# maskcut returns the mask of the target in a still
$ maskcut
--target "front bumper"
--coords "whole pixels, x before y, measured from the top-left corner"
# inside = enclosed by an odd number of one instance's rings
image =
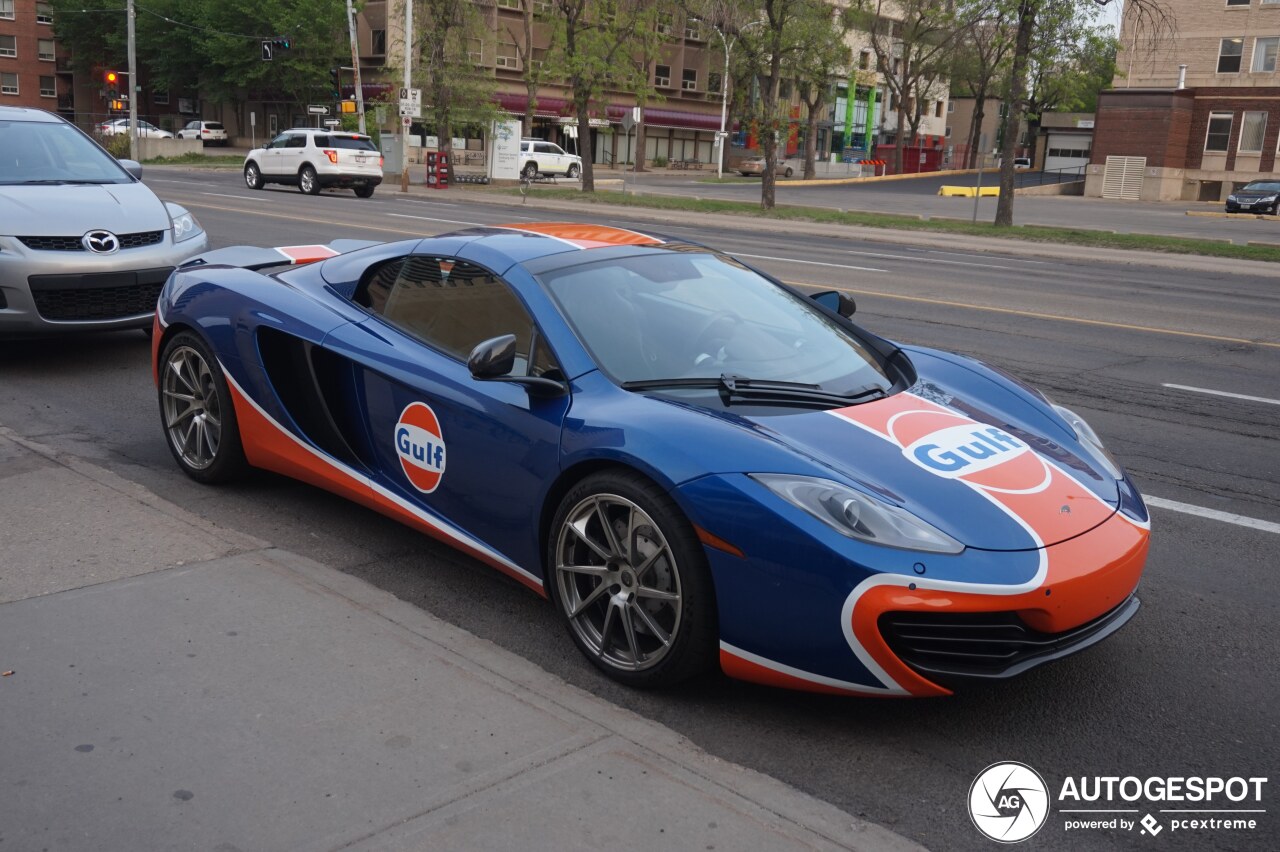
[[[159,292],[172,269],[208,248],[208,236],[204,233],[176,245],[166,229],[160,242],[138,248],[126,248],[109,255],[96,255],[86,251],[34,249],[15,237],[0,235],[0,335],[37,334],[142,328],[150,327]]]

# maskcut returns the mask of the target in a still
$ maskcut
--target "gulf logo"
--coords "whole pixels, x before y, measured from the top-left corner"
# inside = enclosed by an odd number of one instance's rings
[[[1000,428],[979,422],[951,411],[932,409],[913,409],[899,412],[889,418],[885,428],[907,460],[933,474],[946,479],[957,479],[990,491],[1033,493],[1049,485],[1050,471],[1043,461],[1027,444]]]
[[[412,402],[402,412],[394,429],[394,442],[404,473],[411,484],[422,493],[431,493],[438,487],[446,468],[446,446],[438,420],[433,410],[423,402]]]

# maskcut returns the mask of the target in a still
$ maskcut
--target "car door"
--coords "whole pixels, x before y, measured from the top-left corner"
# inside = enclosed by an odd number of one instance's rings
[[[325,341],[326,348],[353,362],[360,407],[365,413],[372,468],[378,471],[386,487],[529,572],[541,571],[536,531],[545,490],[558,474],[560,433],[571,397],[537,395],[515,383],[476,380],[465,363],[475,344],[508,333],[516,335],[518,356],[511,375],[560,376],[553,357],[520,299],[504,280],[477,265],[452,257],[414,255],[388,262],[366,274],[354,297],[370,312],[368,321],[338,329]]]
[[[280,173],[280,156],[289,135],[285,133],[281,133],[265,145],[262,151],[259,164],[261,173],[266,176],[277,177]]]
[[[553,174],[563,173],[565,167],[560,156],[560,149],[552,143],[540,142],[535,144],[536,152],[536,157],[540,171],[544,173]]]
[[[284,145],[280,148],[276,165],[278,177],[286,177],[296,175],[303,162],[306,149],[308,134],[295,132],[286,134]]]

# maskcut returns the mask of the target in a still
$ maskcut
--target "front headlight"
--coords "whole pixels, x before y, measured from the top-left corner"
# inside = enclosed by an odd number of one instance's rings
[[[1116,479],[1123,478],[1123,472],[1109,452],[1103,445],[1099,437],[1089,424],[1079,415],[1064,407],[1050,401],[1051,406],[1066,423],[1080,441],[1095,459]]]
[[[178,243],[194,237],[202,233],[202,229],[194,215],[186,211],[179,212],[171,212],[172,231],[174,242]]]
[[[872,544],[905,549],[952,554],[963,552],[965,546],[940,530],[901,508],[830,480],[808,476],[773,474],[749,474],[750,478],[760,483],[777,495],[846,536]]]
[[[1237,201],[1237,199],[1235,195],[1229,195],[1227,199],[1228,201],[1233,202]]]

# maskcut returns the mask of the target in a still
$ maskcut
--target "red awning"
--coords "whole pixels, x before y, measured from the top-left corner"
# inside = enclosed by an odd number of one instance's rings
[[[550,97],[539,97],[536,102],[535,115],[541,117],[557,117],[571,114],[572,105],[567,99]],[[524,94],[512,93],[499,93],[494,96],[500,107],[516,115],[524,115],[527,105],[527,98]]]
[[[718,114],[712,115],[648,107],[644,111],[644,122],[646,126],[713,131],[720,130],[720,118]]]
[[[719,114],[708,115],[683,111],[647,107],[644,112],[645,124],[651,127],[673,128],[715,131],[720,127]],[[543,117],[572,116],[573,104],[565,98],[538,97],[535,115]],[[515,93],[499,93],[494,97],[500,107],[516,115],[524,115],[527,102],[525,95]],[[630,105],[608,104],[605,110],[607,120],[613,124],[619,124],[624,114],[633,109]],[[598,116],[598,108],[591,111]]]

